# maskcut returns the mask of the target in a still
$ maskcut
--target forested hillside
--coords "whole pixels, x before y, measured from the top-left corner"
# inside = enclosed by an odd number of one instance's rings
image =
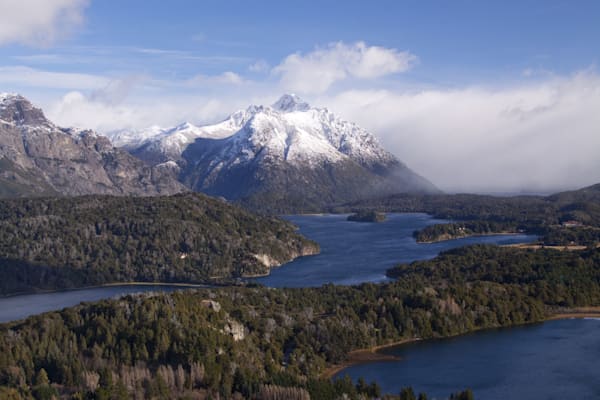
[[[318,253],[318,245],[298,235],[294,225],[276,218],[257,216],[218,200],[199,194],[182,194],[173,196],[136,198],[103,196],[89,196],[72,198],[18,199],[0,201],[0,271],[3,275],[0,285],[0,294],[4,294],[41,289],[70,288],[114,282],[141,281],[198,282],[230,281],[234,278],[268,273],[271,268],[303,255]]]

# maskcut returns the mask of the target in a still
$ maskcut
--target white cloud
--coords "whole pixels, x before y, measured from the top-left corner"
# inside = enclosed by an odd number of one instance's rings
[[[41,70],[23,66],[5,66],[0,68],[0,84],[7,86],[29,87],[35,89],[46,88],[83,90],[94,89],[108,85],[111,80],[107,77],[95,75],[79,73],[61,72],[54,72]]]
[[[600,181],[600,75],[592,69],[569,76],[550,74],[534,74],[515,84],[501,87],[473,86],[451,89],[430,88],[418,91],[389,87],[385,90],[345,90],[338,88],[316,95],[308,89],[307,100],[315,105],[327,107],[344,118],[356,122],[378,136],[386,147],[411,167],[446,191],[546,191],[585,186]],[[63,95],[60,101],[50,100],[50,94],[40,104],[55,122],[64,126],[76,125],[105,132],[122,128],[142,128],[152,125],[173,126],[184,121],[195,123],[211,123],[251,104],[270,104],[281,95],[281,84],[270,76],[261,82],[249,80],[231,71],[216,75],[199,75],[189,80],[161,80],[145,76],[134,76],[117,79],[87,74],[50,72],[24,67],[0,67],[0,87],[12,91],[16,88],[28,97],[28,90]],[[314,84],[323,89],[342,79],[375,78],[400,67],[386,67],[387,50],[381,49],[383,55],[367,56],[338,68],[337,60],[329,63],[337,68],[324,68],[325,57],[299,56],[302,62],[313,58],[314,67],[305,64],[307,84]],[[282,82],[291,76],[300,77],[303,72],[279,71]],[[358,47],[339,44],[330,46],[325,52]],[[371,49],[363,45],[363,54]],[[287,64],[290,55],[281,65]]]
[[[269,71],[270,67],[268,63],[264,60],[260,59],[249,65],[248,69],[252,72],[259,73],[263,73]]]
[[[47,46],[66,35],[83,23],[83,13],[89,2],[88,0],[8,0],[0,2],[0,45],[11,43],[19,43],[37,46]]]
[[[186,121],[199,124],[215,122],[225,117],[234,111],[247,106],[248,96],[230,93],[221,97],[200,94],[163,93],[153,96],[148,92],[138,88],[124,101],[120,102],[108,101],[104,98],[93,95],[86,95],[79,91],[70,91],[57,101],[50,101],[42,105],[48,116],[51,120],[60,126],[75,126],[92,129],[102,133],[123,129],[142,129],[154,125],[166,127],[171,127]]]
[[[92,91],[90,97],[91,100],[108,104],[121,104],[139,84],[146,80],[146,77],[141,75],[134,75],[123,78],[111,80],[106,86]]]
[[[588,71],[569,77],[555,78],[531,84],[523,84],[508,88],[469,87],[455,90],[429,90],[407,93],[386,90],[372,91],[347,91],[334,96],[322,98],[318,101],[375,133],[386,147],[411,167],[431,180],[446,191],[547,191],[578,187],[600,182],[600,112],[600,76]]]
[[[362,79],[373,79],[394,73],[405,72],[417,61],[417,57],[407,52],[399,52],[398,50],[374,46],[368,46],[363,42],[358,42],[351,45],[339,42],[331,44],[324,48],[318,48],[312,52],[305,54],[297,53],[289,55],[277,66],[272,70],[275,74],[280,76],[280,82],[283,89],[303,93],[323,93],[337,82],[352,77]]]
[[[188,80],[188,83],[192,85],[220,84],[225,84],[238,85],[244,83],[245,81],[239,74],[229,71],[227,71],[221,74],[212,76],[199,74]]]

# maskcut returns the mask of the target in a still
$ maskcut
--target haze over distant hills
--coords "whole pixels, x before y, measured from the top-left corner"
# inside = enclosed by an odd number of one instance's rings
[[[396,193],[435,193],[439,191],[434,185],[414,172],[381,146],[373,135],[355,124],[341,119],[325,108],[314,108],[294,95],[284,95],[271,106],[252,106],[234,113],[218,124],[198,127],[187,122],[170,129],[151,128],[139,132],[121,131],[110,134],[112,141],[151,165],[171,169],[183,183],[192,189],[242,202],[259,209],[264,203],[277,210],[291,207],[305,210],[337,202]]]
[[[175,180],[164,168],[147,166],[144,162],[113,146],[108,139],[89,130],[69,129],[59,127],[47,119],[42,111],[34,106],[25,98],[16,94],[0,94],[0,196],[109,194],[114,195],[166,195],[186,191],[185,187]]]

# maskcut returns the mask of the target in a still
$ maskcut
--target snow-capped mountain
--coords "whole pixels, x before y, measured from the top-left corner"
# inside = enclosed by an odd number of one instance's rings
[[[41,110],[35,107],[25,98],[17,94],[0,94],[0,196],[43,195],[53,194],[74,195],[86,194],[143,195],[173,194],[187,189],[175,180],[169,170],[148,166],[125,151],[114,147],[106,137],[101,136],[90,130],[58,127],[46,118]]]
[[[238,111],[222,122],[214,125],[199,127],[187,122],[183,123],[172,128],[163,128],[156,126],[140,130],[122,130],[108,133],[107,135],[115,146],[122,147],[142,159],[152,164],[163,163],[169,161],[181,161],[181,156],[186,147],[198,138],[219,139],[230,136],[240,129],[252,114],[251,108],[244,110]]]
[[[199,127],[187,123],[155,134],[143,133],[149,138],[134,146],[134,139],[123,145],[134,155],[152,164],[176,162],[179,168],[179,179],[193,189],[236,200],[262,199],[268,202],[303,204],[328,204],[384,194],[403,192],[436,192],[436,187],[413,172],[380,145],[374,136],[354,123],[343,120],[325,108],[314,108],[294,95],[284,95],[271,106],[252,106],[237,112],[218,124]]]

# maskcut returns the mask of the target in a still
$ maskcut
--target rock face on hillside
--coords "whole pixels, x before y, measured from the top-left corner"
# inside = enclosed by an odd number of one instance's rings
[[[138,136],[121,133],[112,136],[134,155],[152,164],[170,168],[184,184],[195,190],[248,204],[255,208],[276,211],[296,210],[305,211],[336,203],[394,193],[430,193],[439,192],[430,182],[415,173],[382,147],[373,135],[353,123],[341,119],[326,109],[312,107],[294,95],[285,95],[270,107],[254,105],[235,113],[219,124],[199,127],[186,123],[172,129],[147,131],[140,136],[145,138],[141,144]]]
[[[0,94],[0,196],[5,197],[32,195],[72,195],[95,194],[128,195],[153,195],[172,194],[188,190],[179,183],[165,167],[151,167],[123,150],[113,147],[109,139],[89,130],[67,129],[58,127],[46,118],[41,110],[35,107],[24,97],[14,94]]]

